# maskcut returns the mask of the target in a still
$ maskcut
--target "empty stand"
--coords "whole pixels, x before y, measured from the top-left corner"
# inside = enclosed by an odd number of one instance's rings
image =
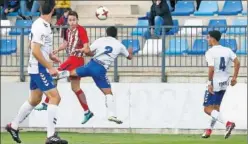
[[[194,2],[192,1],[178,1],[175,6],[175,11],[173,12],[172,13],[173,16],[188,16],[194,13],[195,8],[194,6]]]
[[[233,52],[236,52],[237,50],[237,43],[235,39],[222,39],[219,41],[220,45],[221,45],[225,47],[231,48]]]
[[[167,49],[166,50],[165,54],[168,55],[178,55],[185,54],[186,52],[189,48],[188,44],[187,39],[183,38],[178,38],[170,40],[169,44],[169,48]]]
[[[246,37],[241,43],[241,48],[236,51],[237,54],[240,55],[247,55],[248,47],[248,43]]]
[[[3,55],[8,55],[16,52],[17,48],[17,41],[14,39],[1,39],[1,43],[0,54]]]
[[[122,39],[122,44],[125,45],[126,48],[132,48],[133,50],[133,54],[139,53],[137,52],[140,50],[140,46],[139,41],[138,39],[124,39],[123,41]]]
[[[248,22],[247,24],[247,19],[234,19],[232,23],[232,26],[236,26],[237,27],[232,27],[228,28],[227,32],[225,33],[229,34],[244,35],[247,31],[248,30],[247,27]]]
[[[32,20],[16,20],[15,26],[20,27],[30,27],[30,28],[25,28],[24,31],[24,35],[28,35],[30,32],[31,24],[32,26]],[[8,33],[11,35],[20,35],[21,33],[21,28],[14,28]]]
[[[1,20],[1,26],[11,26],[11,24],[10,20]],[[11,29],[9,28],[1,28],[1,33],[3,36],[8,34]]]
[[[194,42],[192,49],[188,49],[187,52],[188,54],[195,55],[200,55],[205,54],[205,53],[208,49],[208,43],[206,39],[196,39]]]
[[[227,23],[225,19],[213,19],[209,21],[208,28],[204,28],[203,32],[201,33],[204,35],[208,34],[208,32],[214,30],[218,30],[222,33],[225,33],[227,30]]]
[[[184,26],[185,26],[187,27],[183,27],[180,31],[179,34],[182,35],[193,35],[191,36],[197,35],[201,35],[202,33],[202,28],[200,27],[196,28],[195,26],[203,26],[203,22],[202,19],[189,19],[185,21]]]
[[[240,1],[238,0],[234,1],[236,0],[231,1],[233,0],[226,0],[223,7],[222,11],[219,12],[219,15],[236,15],[242,12],[243,8],[242,5],[242,1],[240,0]]]
[[[218,2],[216,1],[202,1],[200,5],[199,10],[194,12],[194,15],[197,16],[212,16],[218,13],[219,8],[218,7]]]

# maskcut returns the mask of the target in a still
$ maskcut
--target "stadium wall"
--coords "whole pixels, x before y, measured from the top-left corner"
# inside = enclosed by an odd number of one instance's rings
[[[59,84],[58,88],[62,98],[59,113],[59,118],[57,126],[63,129],[78,129],[82,128],[89,129],[107,129],[111,128],[120,129],[151,129],[176,129],[199,130],[207,127],[210,119],[207,115],[204,114],[202,105],[204,98],[204,93],[206,88],[206,84],[173,83],[175,84],[157,83],[112,83],[113,92],[116,97],[118,117],[124,121],[123,125],[118,125],[108,122],[106,118],[105,101],[104,97],[93,83],[82,84],[82,88],[86,93],[89,105],[91,109],[95,114],[94,118],[84,125],[79,124],[84,116],[76,97],[70,89],[70,84],[65,82]],[[247,131],[247,84],[243,83],[239,83],[234,87],[229,87],[225,96],[222,107],[223,117],[236,122],[236,129]],[[16,114],[20,106],[27,99],[29,84],[27,83],[9,82],[1,82],[1,127],[4,127]],[[47,121],[47,114],[44,110],[43,112],[33,111],[30,115],[29,119],[22,124],[22,127],[29,128],[45,128]],[[224,125],[217,124],[216,129],[224,129]]]

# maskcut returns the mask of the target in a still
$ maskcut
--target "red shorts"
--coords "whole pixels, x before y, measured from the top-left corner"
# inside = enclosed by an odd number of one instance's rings
[[[63,71],[61,70],[66,70],[70,71],[75,69],[79,67],[84,65],[84,59],[83,57],[69,56],[67,60],[66,60],[59,66],[58,70]],[[70,79],[80,79],[80,77],[70,77]]]

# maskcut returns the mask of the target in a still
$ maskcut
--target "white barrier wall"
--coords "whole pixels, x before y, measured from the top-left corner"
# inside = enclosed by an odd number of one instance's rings
[[[98,90],[94,84],[82,84],[82,88],[87,96],[89,106],[95,115],[86,125],[81,125],[80,123],[83,117],[83,111],[76,97],[70,89],[70,83],[60,83],[58,87],[62,98],[59,113],[57,126],[64,128],[81,128],[85,127],[106,128],[166,128],[193,129],[203,129],[207,127],[210,119],[203,111],[202,102],[203,104],[204,93],[206,88],[205,84],[184,84],[180,83],[176,84],[154,83],[155,84],[135,83],[116,83],[112,84],[114,94],[116,97],[118,117],[124,121],[123,125],[118,125],[108,122],[106,117],[105,102],[103,94]],[[247,129],[247,84],[238,84],[234,87],[229,87],[223,100],[222,110],[223,112],[223,117],[236,122],[237,129]],[[18,99],[18,103],[24,102],[27,94],[28,87],[28,83],[11,83],[8,88],[2,89],[2,104],[5,103],[4,108],[2,106],[2,117],[1,115],[2,126],[12,117],[17,113],[11,110],[11,114],[6,112],[7,110],[12,109],[11,102]],[[28,127],[45,127],[47,122],[47,111],[40,112],[34,111],[30,114]],[[9,95],[8,90],[14,87],[13,93],[17,93],[14,95]],[[223,125],[217,123],[216,128],[224,129]],[[20,90],[20,87],[26,89]],[[18,108],[14,108],[16,112]]]

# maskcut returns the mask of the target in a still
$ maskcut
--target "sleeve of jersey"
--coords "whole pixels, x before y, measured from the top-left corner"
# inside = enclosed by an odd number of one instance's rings
[[[31,42],[40,43],[38,44],[44,45],[44,41],[45,37],[41,29],[40,31],[38,27],[38,29],[36,28],[32,28],[31,35],[30,36]]]
[[[84,28],[80,28],[78,29],[79,31],[79,37],[80,39],[84,44],[89,42],[86,30]]]
[[[236,57],[237,57],[235,53],[230,49],[230,57],[233,62]]]
[[[207,51],[205,55],[208,66],[214,66],[214,58],[212,56],[210,51]]]
[[[90,50],[93,52],[94,51],[99,47],[98,44],[101,43],[99,39],[95,40],[90,46]]]
[[[120,44],[121,48],[121,54],[126,57],[130,56],[129,55],[129,53],[126,48],[123,44]]]

